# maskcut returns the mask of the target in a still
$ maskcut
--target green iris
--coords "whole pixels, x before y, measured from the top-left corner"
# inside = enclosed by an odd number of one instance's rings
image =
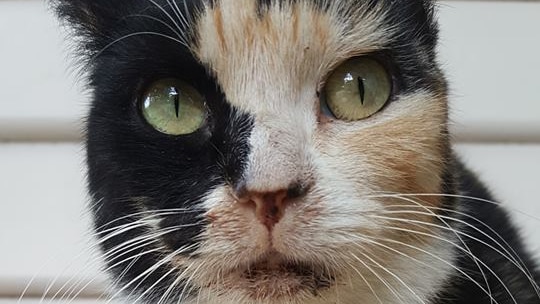
[[[389,99],[392,88],[391,77],[383,66],[375,60],[368,57],[357,57],[349,60],[342,64],[331,74],[326,83],[325,90],[325,96],[328,107],[337,118],[348,121],[357,121],[369,117],[382,109]]]
[[[205,122],[207,115],[204,97],[192,86],[178,79],[164,79],[156,82],[151,85],[146,92],[143,97],[141,106],[143,115],[147,122],[158,131],[170,135],[185,135],[193,133],[199,129]]]

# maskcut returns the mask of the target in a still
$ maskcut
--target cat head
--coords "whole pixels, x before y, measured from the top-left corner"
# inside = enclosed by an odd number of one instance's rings
[[[447,267],[425,252],[447,255],[446,246],[415,231],[430,234],[430,225],[418,225],[435,221],[429,212],[450,202],[420,194],[447,192],[452,180],[446,169],[449,157],[447,126],[446,83],[436,64],[435,48],[437,33],[431,1],[352,0],[332,1],[302,0],[216,0],[212,1],[148,0],[56,0],[55,8],[74,30],[93,94],[87,128],[88,180],[95,223],[106,261],[118,284],[118,293],[155,302],[199,301],[213,303],[330,303],[338,297],[345,302],[394,299],[397,292],[409,303],[432,296],[428,288],[442,282]],[[441,264],[438,271],[411,262],[411,258],[430,264]],[[422,290],[405,288],[420,279]]]

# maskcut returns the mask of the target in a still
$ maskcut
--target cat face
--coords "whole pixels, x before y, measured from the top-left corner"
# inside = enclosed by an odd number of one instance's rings
[[[437,32],[432,20],[433,6],[426,1],[317,1],[313,0],[281,1],[234,0],[198,1],[159,1],[155,0],[107,1],[58,0],[58,12],[76,28],[88,67],[93,100],[88,122],[87,143],[90,191],[93,196],[95,221],[107,263],[116,275],[119,293],[151,302],[254,303],[373,303],[414,302],[434,296],[431,291],[445,280],[449,267],[443,261],[453,253],[442,241],[428,237],[435,228],[413,222],[433,222],[435,217],[406,211],[430,210],[452,202],[420,195],[404,198],[396,194],[439,193],[449,187],[446,91],[445,82],[436,65],[434,51]],[[192,106],[178,128],[162,121],[176,107],[176,120],[189,99]],[[152,109],[151,102],[166,90],[167,114]],[[372,85],[369,78],[380,74],[386,85]],[[369,113],[370,102],[382,97],[382,103]],[[352,89],[343,93],[345,80],[352,81]]]

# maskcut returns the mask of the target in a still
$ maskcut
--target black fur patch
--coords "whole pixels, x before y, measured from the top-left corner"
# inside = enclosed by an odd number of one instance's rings
[[[175,231],[163,234],[154,240],[161,239],[169,251],[187,248],[183,253],[190,254],[197,248],[197,239],[206,223],[202,216],[204,211],[199,205],[209,191],[219,185],[236,182],[240,175],[249,149],[247,142],[252,126],[250,117],[235,110],[229,105],[217,84],[191,53],[188,46],[193,42],[189,24],[170,27],[165,25],[175,13],[165,1],[133,1],[72,0],[54,2],[59,15],[71,24],[79,37],[81,54],[86,66],[93,99],[88,119],[86,136],[89,189],[94,202],[93,208],[97,233],[132,223],[151,214],[146,212],[155,210],[184,209],[189,211],[160,216],[159,228],[182,227]],[[138,104],[142,94],[152,82],[165,78],[178,78],[190,83],[205,96],[209,113],[205,126],[193,134],[184,136],[168,136],[153,129],[142,118]],[[146,253],[141,259],[124,261],[112,269],[119,276],[133,262],[129,269],[121,278],[126,283],[140,275],[147,279],[136,281],[141,291],[150,286],[171,268],[167,263],[146,275],[145,271],[162,258],[162,252]],[[134,228],[100,244],[106,254],[127,241],[127,247],[110,256],[109,265],[113,265],[132,255],[141,254],[162,245],[158,242],[128,242],[151,232],[148,226]],[[200,1],[177,2],[180,9],[187,8],[186,20],[195,20]],[[182,36],[178,37],[175,32],[181,32]]]

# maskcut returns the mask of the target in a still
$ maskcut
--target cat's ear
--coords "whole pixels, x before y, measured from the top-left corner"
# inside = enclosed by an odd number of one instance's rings
[[[118,11],[119,4],[115,5],[116,1],[106,0],[51,0],[50,2],[59,19],[70,29],[70,33],[77,38],[78,46],[83,54],[88,55],[96,52],[102,47],[113,23],[118,21],[120,14]]]
[[[433,54],[436,47],[438,34],[438,27],[435,16],[436,11],[435,0],[417,0],[413,1],[409,0],[397,0],[391,3],[393,3],[392,9],[388,15],[391,24],[393,24],[400,28],[399,32],[402,39],[401,44],[407,44],[415,42]]]
[[[77,30],[81,30],[81,34],[97,34],[104,25],[104,21],[109,17],[107,3],[112,1],[92,0],[52,0],[51,3],[55,11],[60,19]]]

